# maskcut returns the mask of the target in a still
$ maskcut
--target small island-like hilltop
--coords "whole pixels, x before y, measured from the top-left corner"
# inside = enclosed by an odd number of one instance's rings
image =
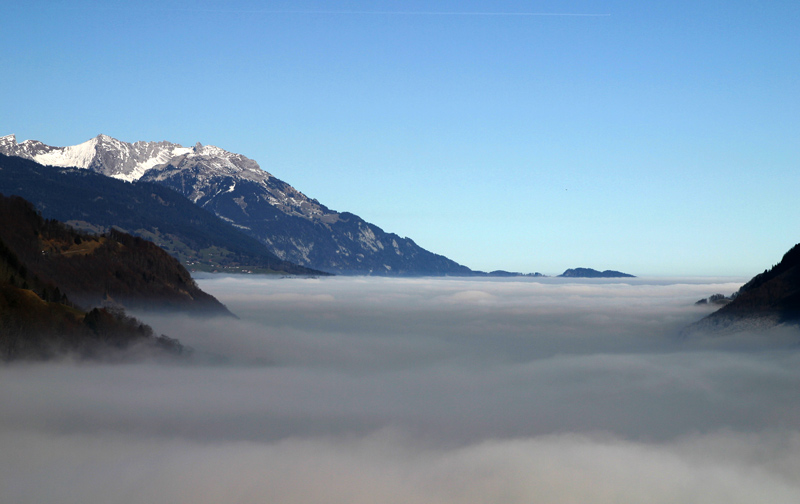
[[[622,277],[635,278],[635,276],[633,275],[612,270],[599,271],[591,268],[584,268],[567,269],[563,274],[557,276],[561,277],[582,278],[618,278]]]

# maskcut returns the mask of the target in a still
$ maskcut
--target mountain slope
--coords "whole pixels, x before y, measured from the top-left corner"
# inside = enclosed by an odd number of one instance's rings
[[[83,169],[46,167],[27,159],[0,154],[0,193],[19,195],[33,203],[45,217],[63,221],[75,226],[102,232],[115,227],[152,241],[188,266],[207,270],[238,271],[244,269],[262,272],[278,272],[290,274],[319,274],[319,272],[284,261],[269,252],[263,244],[245,234],[168,188],[156,184],[143,182],[127,183]]]
[[[125,358],[166,355],[178,356],[189,351],[177,341],[162,335],[157,337],[150,327],[118,310],[96,309],[86,312],[69,305],[67,298],[60,301],[44,300],[32,290],[22,288],[0,278],[0,361],[48,359],[68,355],[86,358]],[[0,257],[0,270],[4,266]]]
[[[187,311],[196,314],[231,315],[227,308],[212,296],[200,290],[187,271],[172,257],[151,242],[114,230],[99,236],[79,232],[57,221],[43,219],[36,211],[32,204],[19,197],[0,197],[0,238],[21,264],[25,264],[25,271],[43,285],[58,286],[58,293],[51,289],[42,292],[43,299],[59,301],[63,294],[79,305],[86,307],[99,306],[112,300],[129,308]]]
[[[472,271],[443,256],[432,253],[420,247],[410,239],[386,232],[353,214],[333,211],[263,170],[252,159],[212,146],[195,145],[192,149],[167,142],[138,142],[130,144],[102,135],[80,145],[71,147],[51,147],[35,141],[16,142],[14,135],[0,138],[0,153],[23,157],[55,166],[75,166],[125,180],[151,181],[171,188],[262,242],[279,258],[313,268],[336,273],[399,275],[470,275]]]
[[[188,351],[176,340],[163,336],[156,336],[150,327],[127,315],[119,308],[94,308],[87,312],[75,305],[65,293],[70,289],[37,276],[37,267],[24,262],[0,237],[0,361],[48,359],[70,355],[83,358],[124,359],[143,357],[180,356]],[[32,223],[35,228],[63,229],[60,223],[35,222],[25,218],[31,207],[20,199],[0,198],[0,213],[6,215],[9,207],[23,210],[22,219],[13,222],[14,235],[24,238]],[[3,222],[2,232],[9,234],[8,222]],[[98,273],[93,269],[82,273],[88,275]]]
[[[730,302],[685,330],[687,334],[698,331],[713,332],[732,332],[749,328],[768,328],[780,324],[800,324],[800,244],[797,244],[785,254],[778,264],[756,276],[744,285]]]

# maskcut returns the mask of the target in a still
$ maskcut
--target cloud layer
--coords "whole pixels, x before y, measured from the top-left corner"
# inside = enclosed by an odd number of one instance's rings
[[[63,363],[6,366],[0,370],[0,502],[344,502],[462,503],[479,502],[798,502],[800,492],[795,476],[800,468],[799,400],[800,356],[792,345],[799,337],[793,328],[723,339],[679,340],[677,330],[709,311],[692,303],[715,292],[732,293],[742,282],[724,279],[632,280],[626,282],[513,279],[266,279],[262,277],[213,277],[200,283],[241,317],[237,320],[199,320],[163,315],[145,315],[148,324],[195,347],[198,359],[189,365],[138,364],[114,365]]]

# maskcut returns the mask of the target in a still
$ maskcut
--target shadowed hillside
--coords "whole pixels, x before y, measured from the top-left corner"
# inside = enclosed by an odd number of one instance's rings
[[[756,276],[740,288],[734,299],[715,312],[686,328],[685,333],[700,331],[713,332],[726,331],[730,332],[750,328],[766,328],[781,324],[800,324],[800,244],[797,244],[784,255],[780,263]]]
[[[28,274],[35,276],[42,285],[58,286],[59,293],[43,291],[44,300],[59,301],[58,296],[64,294],[74,302],[85,307],[98,306],[104,303],[119,303],[128,308],[178,310],[201,314],[230,314],[227,309],[212,296],[199,289],[189,273],[175,259],[155,245],[145,240],[115,230],[96,236],[79,232],[58,221],[43,219],[30,203],[19,197],[0,197],[0,237]]]
[[[59,287],[41,279],[27,268],[4,242],[0,239],[0,361],[23,360],[39,360],[67,356],[82,358],[124,358],[152,356],[178,356],[188,352],[178,341],[164,336],[155,336],[151,328],[132,317],[126,316],[121,309],[94,308],[87,313],[72,303]]]

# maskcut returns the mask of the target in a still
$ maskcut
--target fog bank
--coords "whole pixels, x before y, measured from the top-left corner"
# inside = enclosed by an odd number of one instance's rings
[[[679,329],[714,309],[694,306],[694,301],[714,293],[733,293],[745,279],[631,279],[611,281],[540,279],[275,279],[245,276],[203,278],[200,286],[222,300],[240,319],[195,320],[182,316],[139,314],[147,323],[195,348],[196,360],[183,366],[149,363],[114,365],[78,363],[18,364],[0,367],[0,502],[116,503],[319,502],[345,503],[598,502],[798,502],[800,459],[800,355],[795,348],[800,335],[793,327],[729,338],[678,339]]]

